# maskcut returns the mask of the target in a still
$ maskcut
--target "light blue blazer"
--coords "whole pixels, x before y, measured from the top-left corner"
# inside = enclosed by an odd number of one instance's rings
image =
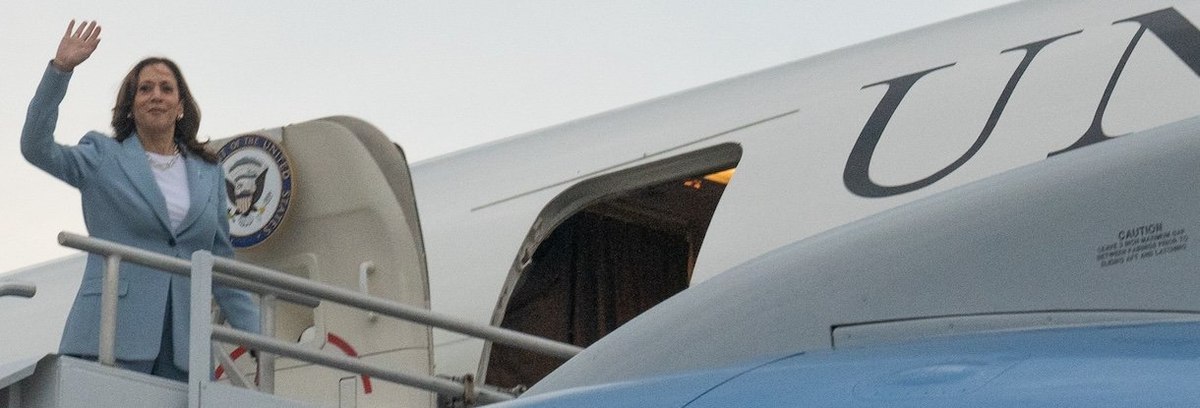
[[[186,259],[196,250],[208,250],[221,257],[233,257],[226,214],[226,194],[221,167],[192,154],[185,154],[191,208],[176,231],[171,231],[164,198],[153,176],[142,146],[136,134],[121,142],[97,132],[88,132],[75,147],[55,144],[53,135],[60,103],[65,95],[70,76],[50,65],[47,69],[28,110],[21,140],[22,155],[32,164],[80,190],[84,220],[90,236]],[[168,291],[172,302],[170,318],[176,366],[188,370],[190,285],[188,279],[130,263],[123,263],[120,272],[115,358],[126,360],[154,360],[160,350]],[[60,353],[94,356],[98,354],[99,319],[101,283],[105,264],[103,256],[89,255],[82,283],[67,320],[60,346]],[[217,286],[212,293],[231,325],[244,331],[259,332],[259,310],[250,295],[241,291]]]

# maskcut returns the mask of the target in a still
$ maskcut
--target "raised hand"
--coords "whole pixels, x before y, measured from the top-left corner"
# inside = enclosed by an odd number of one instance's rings
[[[77,29],[75,25],[75,20],[71,20],[57,50],[53,63],[60,69],[64,71],[72,71],[74,67],[87,60],[97,47],[100,41],[101,27],[97,25],[95,21],[81,23]]]

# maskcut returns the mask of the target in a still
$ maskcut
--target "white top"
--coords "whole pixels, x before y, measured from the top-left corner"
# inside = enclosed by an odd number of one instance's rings
[[[172,231],[176,231],[190,208],[190,196],[185,161],[179,153],[172,155],[164,155],[150,152],[146,152],[153,175],[165,199],[170,224]]]

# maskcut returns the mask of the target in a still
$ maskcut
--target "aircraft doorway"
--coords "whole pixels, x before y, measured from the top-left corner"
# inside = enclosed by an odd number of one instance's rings
[[[738,145],[725,144],[588,180],[565,191],[548,205],[533,228],[509,279],[510,287],[499,308],[500,326],[585,347],[688,286],[693,266],[712,216],[742,154]],[[532,385],[561,364],[561,360],[495,344],[486,357],[486,383],[507,388],[522,385]]]

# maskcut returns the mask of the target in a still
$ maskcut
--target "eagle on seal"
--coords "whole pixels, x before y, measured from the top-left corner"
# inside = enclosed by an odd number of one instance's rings
[[[257,204],[263,193],[267,172],[266,166],[256,160],[249,158],[238,160],[230,169],[229,174],[232,178],[226,177],[225,183],[228,196],[234,205],[232,209],[234,217],[244,216],[258,210]]]

